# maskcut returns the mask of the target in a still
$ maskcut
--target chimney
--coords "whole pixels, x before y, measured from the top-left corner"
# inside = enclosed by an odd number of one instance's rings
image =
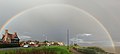
[[[13,32],[15,33],[13,34],[17,36],[17,32]]]
[[[12,34],[12,38],[13,40],[16,36],[17,38],[17,33],[15,31],[13,35]]]
[[[9,32],[8,31],[6,28],[5,33],[5,34]]]

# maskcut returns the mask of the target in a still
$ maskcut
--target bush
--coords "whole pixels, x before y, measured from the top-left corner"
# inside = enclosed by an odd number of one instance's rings
[[[79,48],[78,51],[85,54],[105,54],[105,51],[100,48],[96,47],[81,47],[83,48]]]
[[[88,49],[92,49],[97,51],[98,52],[106,52],[104,50],[98,47],[87,47]]]
[[[16,47],[20,47],[20,45],[18,44],[0,44],[0,48],[7,48]]]
[[[92,49],[82,48],[83,49],[78,49],[79,52],[86,54],[96,54],[96,51]]]

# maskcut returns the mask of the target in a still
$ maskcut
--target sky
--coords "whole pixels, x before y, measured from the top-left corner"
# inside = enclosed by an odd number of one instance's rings
[[[70,31],[70,37],[71,41],[77,37],[78,38],[74,41],[80,40],[80,43],[86,43],[90,45],[93,43],[95,43],[95,45],[111,45],[110,38],[107,36],[111,36],[115,44],[118,46],[120,45],[120,32],[120,14],[120,0],[73,0],[34,0],[0,0],[0,28],[11,18],[16,18],[10,22],[4,29],[9,29],[9,30],[11,33],[15,31],[16,32],[18,32],[19,37],[23,40],[28,40],[30,39],[43,41],[45,38],[46,35],[50,41],[61,41],[66,42],[66,30],[69,29]],[[82,34],[92,34],[88,36]],[[3,34],[4,30],[0,33]],[[0,37],[2,37],[1,35]],[[14,17],[15,16],[17,17]]]

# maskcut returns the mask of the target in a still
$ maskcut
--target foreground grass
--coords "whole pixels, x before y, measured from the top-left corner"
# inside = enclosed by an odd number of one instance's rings
[[[68,47],[62,46],[41,46],[43,47],[31,48],[23,48],[10,50],[5,51],[5,50],[0,51],[0,54],[71,54],[67,48]]]
[[[15,49],[7,50],[2,50],[1,49],[0,54],[74,54],[76,53],[70,52],[67,47],[68,46],[44,46],[40,47],[28,48],[26,48]],[[98,47],[87,47],[73,46],[69,46],[69,49],[73,49],[80,53],[85,54],[110,54],[112,53],[108,53],[106,52],[102,49]]]

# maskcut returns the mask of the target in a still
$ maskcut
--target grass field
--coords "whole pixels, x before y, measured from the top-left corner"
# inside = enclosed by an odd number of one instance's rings
[[[67,48],[68,47],[62,46],[41,46],[43,47],[31,48],[25,48],[15,49],[4,51],[6,50],[0,51],[0,54],[71,54]]]
[[[68,46],[42,46],[40,47],[36,47],[24,48],[14,49],[4,50],[0,50],[0,54],[77,54],[75,53],[80,54],[109,54],[111,53],[107,53],[102,49],[98,47],[87,47],[73,46],[69,46],[69,51],[67,47]]]

